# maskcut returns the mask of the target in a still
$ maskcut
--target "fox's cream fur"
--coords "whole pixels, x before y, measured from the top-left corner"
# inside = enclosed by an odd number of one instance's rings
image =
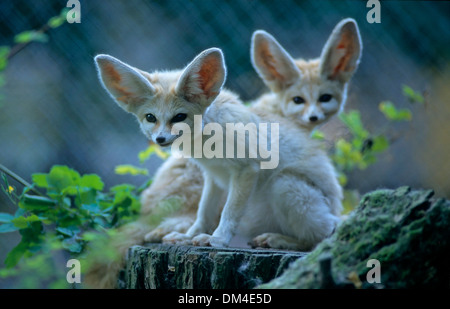
[[[272,91],[258,99],[250,110],[259,120],[284,123],[279,142],[289,145],[286,151],[280,150],[284,167],[277,172],[278,180],[269,184],[253,179],[274,177],[270,172],[267,176],[251,168],[244,176],[231,176],[235,181],[266,188],[252,198],[239,196],[239,191],[236,198],[238,204],[250,198],[249,207],[239,211],[231,210],[231,221],[239,221],[237,217],[243,215],[245,224],[234,223],[224,228],[213,236],[198,233],[205,232],[212,233],[217,222],[217,213],[204,214],[212,224],[196,221],[196,225],[189,230],[195,219],[203,178],[199,168],[190,159],[170,157],[161,167],[154,179],[153,184],[142,194],[142,209],[143,217],[154,209],[158,203],[174,196],[180,197],[183,202],[183,208],[154,229],[145,228],[145,222],[136,227],[140,236],[130,238],[129,246],[142,243],[144,233],[146,241],[158,242],[164,237],[166,242],[191,241],[197,244],[227,245],[235,228],[256,246],[295,249],[310,249],[319,241],[330,234],[337,221],[340,209],[341,190],[332,172],[332,167],[328,160],[307,136],[308,131],[327,120],[341,109],[345,101],[347,83],[357,66],[361,49],[359,36],[354,20],[345,20],[336,27],[326,45],[320,59],[310,61],[298,60],[294,61],[270,35],[262,31],[255,32],[252,41],[252,61],[257,71]],[[174,75],[167,80],[180,77],[180,72],[149,74],[135,69],[151,84],[150,90],[158,94],[166,87],[171,95],[176,91],[173,81],[171,86],[164,85],[164,75]],[[98,285],[98,273],[91,276],[93,285],[100,287],[112,287],[119,267],[115,262],[110,280]],[[205,181],[212,191],[229,191],[242,186],[216,188],[217,184],[207,175]],[[172,138],[161,130],[149,134],[141,123],[144,133],[155,142],[157,137]],[[285,207],[274,208],[269,205],[262,211],[260,206],[269,200],[279,203],[280,199],[285,202]],[[333,102],[324,107],[317,99],[324,93],[332,95]],[[133,112],[130,107],[123,105],[123,93],[116,94],[105,85],[122,107]],[[223,89],[215,103],[221,99],[234,101],[235,97]],[[292,70],[297,78],[289,81],[279,72]],[[333,59],[338,66],[328,63],[328,69],[334,72],[326,77],[325,58]],[[303,109],[291,100],[295,95],[304,98]],[[333,47],[346,50],[339,58],[332,53]],[[240,107],[230,114],[241,116],[248,113]],[[140,81],[141,85],[134,90],[142,91],[141,86],[148,86],[146,81]],[[306,160],[298,160],[295,154],[299,155]],[[299,143],[301,149],[292,150]],[[266,73],[280,71],[271,76]],[[138,101],[144,99],[145,95],[140,95]],[[240,122],[233,117],[229,121]],[[320,229],[320,235],[314,235]],[[308,206],[302,208],[298,204]]]
[[[264,31],[256,31],[253,35],[252,40],[251,57],[254,68],[265,83],[270,88],[271,92],[264,95],[255,102],[254,108],[266,110],[279,114],[307,128],[311,129],[324,122],[342,110],[346,100],[348,82],[359,64],[362,48],[361,40],[356,23],[353,19],[344,19],[336,26],[325,45],[319,58],[311,60],[298,59],[294,60],[280,44],[271,35]]]

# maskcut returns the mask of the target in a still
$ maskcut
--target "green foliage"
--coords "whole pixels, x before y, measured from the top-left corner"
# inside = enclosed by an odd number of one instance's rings
[[[388,120],[399,121],[407,120],[411,120],[412,119],[412,115],[410,110],[408,109],[397,109],[392,102],[386,101],[380,103],[379,108],[382,113],[383,113]]]
[[[338,178],[341,185],[345,187],[347,183],[347,175],[356,169],[364,170],[370,165],[375,163],[377,156],[384,152],[390,147],[389,137],[381,132],[371,133],[364,126],[359,111],[352,110],[340,114],[339,118],[346,127],[350,134],[350,138],[339,138],[334,145],[334,150],[331,157],[338,171]],[[388,126],[394,122],[409,121],[413,118],[410,109],[398,109],[391,101],[384,101],[379,104],[379,109],[389,122]],[[359,195],[357,191],[344,189],[344,214],[349,212],[358,204]],[[404,94],[410,102],[423,102],[423,97],[408,86],[403,85],[402,89]],[[324,139],[323,133],[315,131],[312,136],[313,138]]]
[[[10,47],[6,46],[0,46],[0,72],[4,70],[6,68],[8,61],[8,56],[10,52]]]
[[[64,24],[67,20],[67,13],[69,12],[69,8],[64,8],[63,10],[62,8],[60,15],[52,17],[47,23],[47,25],[51,28],[57,28]]]
[[[24,46],[32,42],[39,42],[44,43],[48,42],[48,35],[45,33],[50,29],[54,29],[59,27],[63,25],[66,21],[66,16],[69,8],[64,8],[59,15],[51,18],[41,29],[37,30],[32,30],[24,31],[14,36],[14,42],[16,45],[12,48],[9,46],[0,46],[0,90],[4,86],[5,82],[4,74],[3,72],[6,68],[8,64],[9,59],[15,55]],[[3,97],[0,92],[0,107],[2,106],[2,102]]]
[[[35,42],[39,42],[44,43],[48,42],[48,36],[44,33],[41,31],[31,30],[29,31],[25,31],[16,35],[14,38],[14,42],[18,44],[23,44],[35,41]]]
[[[156,154],[159,158],[163,159],[163,160],[168,158],[170,154],[161,150],[161,148],[154,144],[152,144],[146,149],[140,152],[139,151],[138,157],[141,164],[142,164],[152,156],[150,155]]]
[[[376,154],[380,153],[387,149],[389,145],[387,138],[382,135],[374,135],[369,133],[363,126],[359,112],[355,110],[350,110],[349,112],[340,114],[339,117],[341,121],[345,124],[351,134],[351,139],[348,141],[343,138],[338,139],[335,144],[335,149],[332,158],[339,171],[346,174],[356,168],[360,169],[364,169],[368,166],[376,161]],[[340,184],[345,185],[345,183]]]
[[[423,104],[425,103],[425,99],[424,98],[421,94],[414,90],[410,87],[406,85],[403,85],[402,88],[403,93],[405,97],[407,97],[410,102],[413,103],[418,103]]]
[[[140,168],[132,165],[127,165],[129,164],[125,165],[120,165],[116,166],[115,171],[116,174],[123,175],[129,174],[134,176],[139,175],[148,175],[148,170],[144,168]]]
[[[43,244],[52,240],[52,247],[58,242],[60,247],[75,255],[83,253],[88,241],[83,236],[84,232],[95,230],[100,231],[122,225],[133,220],[139,212],[140,207],[138,190],[134,186],[128,185],[120,185],[112,187],[109,192],[103,192],[104,184],[100,177],[94,174],[81,175],[76,171],[66,166],[57,166],[52,167],[49,173],[40,173],[32,175],[33,182],[32,187],[38,187],[45,190],[45,196],[28,195],[31,187],[26,187],[20,196],[16,195],[7,182],[2,187],[3,191],[18,204],[19,208],[14,215],[4,213],[0,214],[0,232],[9,232],[18,230],[22,237],[21,241],[8,255],[5,262],[7,267],[14,267],[23,256],[31,256],[35,253],[39,252]]]
[[[311,134],[311,138],[319,140],[324,140],[325,138],[325,134],[319,130],[313,130],[313,132]]]

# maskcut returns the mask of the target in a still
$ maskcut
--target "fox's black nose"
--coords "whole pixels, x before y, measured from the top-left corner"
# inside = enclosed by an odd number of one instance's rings
[[[310,116],[309,120],[312,122],[316,122],[318,119],[318,117],[316,116]]]
[[[157,137],[156,139],[157,143],[161,144],[165,142],[166,138],[164,137]]]

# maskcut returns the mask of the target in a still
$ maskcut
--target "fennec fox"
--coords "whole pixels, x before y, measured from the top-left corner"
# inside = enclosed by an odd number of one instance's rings
[[[361,40],[356,22],[349,18],[343,20],[336,26],[325,45],[319,58],[307,61],[302,59],[294,60],[280,44],[267,32],[260,30],[255,32],[252,38],[251,57],[254,68],[271,91],[257,100],[254,107],[258,109],[264,109],[283,116],[307,128],[311,129],[328,120],[343,109],[346,99],[348,82],[358,66],[362,50]]]
[[[266,32],[261,30],[255,32],[252,37],[251,58],[254,67],[271,92],[263,95],[252,103],[252,109],[266,111],[279,115],[308,130],[312,130],[327,121],[343,109],[346,99],[348,82],[358,66],[362,50],[362,45],[356,21],[351,18],[347,18],[338,23],[332,32],[323,49],[320,58],[307,61],[302,59],[294,60],[274,38]],[[185,158],[178,159],[171,157],[163,165],[160,169],[169,170],[172,165],[179,171],[181,166],[186,166],[190,169],[184,172],[191,176],[186,178],[187,182],[183,184],[177,181],[180,186],[175,190],[174,185],[169,185],[167,198],[176,190],[175,196],[179,196],[188,203],[192,201],[197,204],[200,198],[198,187],[202,180],[197,166],[193,164],[188,164]],[[188,215],[185,211],[182,218],[175,214],[145,236],[145,240],[149,242],[160,242],[165,235],[171,231],[184,232],[188,222],[193,222],[195,218],[195,212]],[[161,200],[154,198],[155,187],[151,186],[142,193],[142,204],[145,209],[148,205],[153,209]],[[170,173],[158,173],[154,179],[154,184],[171,182],[176,180],[169,181]],[[195,209],[197,205],[185,205],[190,209]]]
[[[167,234],[172,231],[185,232],[194,221],[203,181],[202,175],[198,167],[186,158],[179,158],[170,157],[163,165],[155,176],[153,184],[142,194],[142,218],[153,210],[159,202],[173,196],[179,196],[183,202],[183,208],[181,212],[166,220],[156,229],[146,224],[145,219],[128,227],[123,227],[124,233],[130,234],[130,238],[126,241],[116,245],[123,257],[127,248],[134,244],[141,244],[143,240],[143,235],[151,231],[146,237],[147,241],[159,242]],[[93,273],[91,283],[98,287],[114,287],[117,272],[121,267],[120,263],[115,262],[110,264],[106,273]],[[254,108],[262,110],[267,110],[280,115],[294,118],[295,114],[288,109],[286,115],[284,110],[278,106],[276,97],[269,94],[256,101]],[[255,32],[252,42],[252,61],[259,73],[265,68],[258,68],[258,62],[254,58],[263,59],[268,50],[255,46],[255,42],[262,42],[271,36],[259,31]],[[271,239],[270,234],[264,234],[252,243],[256,246],[290,247],[274,243]],[[325,114],[325,118],[315,121],[307,120],[306,122],[298,121],[300,125],[310,130],[316,125],[325,121],[339,109],[338,107],[334,112]],[[328,41],[327,46],[331,46],[332,37],[349,35],[344,33],[340,34],[338,29],[348,22],[352,24],[352,20],[348,20],[339,24]],[[337,105],[342,107],[345,100],[346,83],[342,83],[342,94]],[[281,97],[284,90],[274,92]],[[99,285],[99,279],[103,275],[103,281]],[[263,79],[269,75],[259,74]],[[352,52],[360,53],[360,48]],[[306,78],[312,74],[301,76]],[[262,34],[262,39],[256,39]],[[276,64],[283,65],[282,61]],[[358,40],[360,35],[355,35]],[[266,53],[259,56],[258,53]],[[308,66],[312,67],[314,72],[314,66]]]
[[[192,141],[191,145],[197,145],[199,136],[195,132],[195,116],[201,115],[203,129],[212,123],[223,128],[220,134],[228,133],[227,124],[276,124],[280,135],[272,127],[266,138],[270,136],[267,148],[277,151],[278,163],[269,169],[262,169],[263,155],[238,157],[234,152],[228,153],[229,142],[224,144],[223,157],[216,156],[196,155],[190,159],[199,164],[204,176],[204,185],[195,223],[184,233],[166,235],[165,240],[175,242],[189,240],[198,245],[227,246],[235,234],[251,239],[265,232],[271,232],[272,247],[284,246],[288,248],[309,249],[332,232],[339,220],[342,193],[333,168],[325,153],[310,139],[305,131],[295,127],[277,115],[261,112],[254,112],[242,105],[237,96],[222,88],[226,73],[223,56],[220,50],[214,48],[202,52],[182,71],[157,72],[150,74],[136,69],[110,56],[100,55],[96,57],[100,77],[105,88],[122,108],[136,116],[143,132],[148,138],[162,146],[168,146],[187,135]],[[222,210],[216,199],[222,191],[227,192],[227,198]],[[262,131],[252,132],[251,126],[248,134],[256,134],[260,144]],[[251,151],[250,137],[241,141]],[[181,131],[173,131],[179,122],[185,124]],[[200,133],[200,143],[204,146],[208,140]],[[183,148],[183,154],[192,154],[192,150]]]

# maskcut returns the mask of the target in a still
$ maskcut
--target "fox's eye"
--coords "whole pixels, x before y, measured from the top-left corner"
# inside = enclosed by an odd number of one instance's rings
[[[332,99],[332,95],[328,94],[324,94],[320,96],[319,99],[320,102],[328,102]]]
[[[151,123],[155,123],[157,119],[156,118],[154,115],[149,113],[149,114],[144,115],[146,116],[146,120]]]
[[[302,97],[298,96],[297,96],[293,98],[293,102],[297,104],[301,104],[305,103],[305,101]]]
[[[172,118],[171,122],[174,123],[180,122],[186,119],[187,118],[187,114],[181,113],[178,114]]]

